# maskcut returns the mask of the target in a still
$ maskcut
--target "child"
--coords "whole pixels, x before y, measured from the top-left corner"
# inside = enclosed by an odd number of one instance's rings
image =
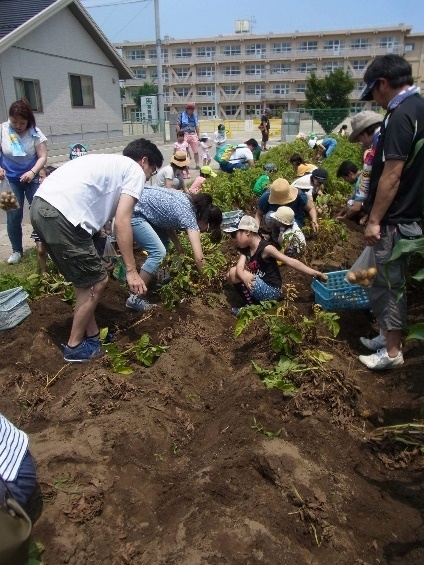
[[[223,124],[219,124],[218,127],[217,131],[214,132],[214,137],[213,139],[217,150],[223,145],[225,145],[227,141],[225,125]]]
[[[305,236],[294,220],[294,211],[287,206],[281,206],[274,212],[270,213],[270,216],[279,228],[278,243],[281,247],[281,251],[290,257],[296,257],[300,255],[306,244]]]
[[[227,274],[227,281],[233,284],[236,290],[241,295],[246,306],[254,304],[264,300],[279,300],[281,296],[282,277],[277,262],[280,261],[284,264],[306,274],[316,277],[324,281],[328,279],[327,275],[313,269],[296,259],[289,257],[277,250],[273,244],[265,240],[258,234],[259,226],[253,217],[244,214],[237,226],[224,229],[225,232],[235,232],[236,244],[240,251],[240,256],[236,266],[231,268]],[[240,309],[236,308],[231,311],[237,316]]]
[[[210,153],[209,155],[209,150],[212,146],[213,145],[207,143],[209,138],[208,134],[204,133],[200,135],[199,140],[199,148],[200,158],[202,161],[202,165],[205,166],[210,164],[211,160]]]
[[[33,231],[30,237],[35,240],[37,251],[37,255],[40,273],[43,275],[46,274],[47,255],[47,251],[45,245],[40,239],[37,233]],[[52,172],[56,170],[56,167],[50,166],[44,166],[39,172],[39,184],[41,184]]]
[[[191,157],[189,149],[189,145],[187,141],[184,140],[184,135],[185,135],[183,131],[179,131],[177,134],[177,140],[174,144],[174,156],[176,151],[185,151],[189,160]],[[183,173],[183,178],[185,179],[190,179],[189,165],[187,165],[184,170]]]
[[[211,168],[211,167],[207,165],[201,167],[200,171],[200,175],[194,180],[189,189],[190,193],[194,194],[200,191],[203,184],[207,179],[216,177],[217,175]]]

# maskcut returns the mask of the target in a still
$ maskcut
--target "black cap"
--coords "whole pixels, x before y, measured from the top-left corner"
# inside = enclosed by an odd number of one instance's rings
[[[317,168],[312,171],[311,175],[320,182],[323,183],[325,183],[328,179],[328,175],[327,171],[321,168]]]

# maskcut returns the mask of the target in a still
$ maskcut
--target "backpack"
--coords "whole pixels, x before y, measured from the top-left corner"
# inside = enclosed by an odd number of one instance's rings
[[[269,185],[270,181],[270,177],[268,175],[264,174],[263,173],[256,181],[253,186],[252,190],[255,195],[260,196],[262,195],[265,190]]]
[[[214,159],[217,163],[221,165],[221,164],[228,163],[232,154],[237,147],[237,145],[233,145],[225,144],[218,148],[216,153],[214,157]]]

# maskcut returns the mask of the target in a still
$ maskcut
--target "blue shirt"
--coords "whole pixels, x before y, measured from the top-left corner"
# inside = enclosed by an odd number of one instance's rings
[[[189,195],[173,189],[156,187],[149,187],[145,186],[140,199],[136,205],[134,211],[134,216],[142,216],[151,224],[155,226],[166,230],[191,229],[200,232],[197,222],[195,209],[192,203]]]

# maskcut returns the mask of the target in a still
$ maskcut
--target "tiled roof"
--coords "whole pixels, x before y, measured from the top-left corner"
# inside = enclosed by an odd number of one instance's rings
[[[49,6],[55,3],[56,0],[0,0],[0,39],[4,38],[7,35]]]

